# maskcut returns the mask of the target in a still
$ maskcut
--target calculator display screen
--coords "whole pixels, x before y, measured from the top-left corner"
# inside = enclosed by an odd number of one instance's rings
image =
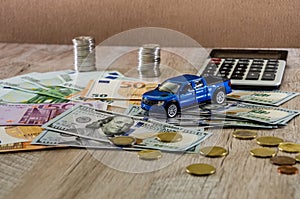
[[[212,50],[211,57],[222,58],[232,58],[239,59],[237,58],[256,59],[281,59],[286,60],[286,58],[285,51],[280,52],[282,51],[264,50],[223,50],[222,49],[213,51]]]

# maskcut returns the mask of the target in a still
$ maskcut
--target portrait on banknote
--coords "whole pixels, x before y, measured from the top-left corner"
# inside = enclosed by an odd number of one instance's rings
[[[69,131],[76,132],[76,130],[78,134],[83,135],[88,137],[97,138],[114,137],[112,136],[128,134],[130,130],[130,127],[134,125],[134,121],[132,118],[124,116],[118,115],[114,115],[116,116],[109,116],[95,121],[89,122],[89,121],[93,120],[87,117],[78,117],[75,121],[81,123],[90,122],[86,124],[84,128],[69,129],[71,130]]]

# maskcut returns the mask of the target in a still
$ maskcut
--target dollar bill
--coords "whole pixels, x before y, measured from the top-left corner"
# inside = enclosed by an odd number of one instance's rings
[[[149,148],[171,151],[184,151],[198,144],[211,135],[212,134],[201,129],[193,130],[156,121],[150,119],[146,121],[136,117],[132,117],[121,114],[113,113],[105,111],[94,109],[93,108],[81,105],[76,105],[75,107],[66,111],[42,126],[44,128],[48,130],[56,131],[76,136],[100,141],[109,142],[109,138],[113,136],[124,135],[129,135],[143,140],[134,146],[136,147]],[[165,131],[179,132],[183,137],[182,141],[173,143],[166,143],[158,141],[155,137],[156,134],[162,132],[167,132]]]
[[[31,92],[25,92],[20,90],[16,90],[8,88],[1,88],[0,86],[0,104],[3,103],[7,104],[8,103],[14,103],[21,104],[19,103],[26,104],[30,104],[49,103],[60,103],[67,102],[70,100],[58,98],[45,95],[42,95]]]
[[[70,135],[59,132],[49,130],[45,130],[37,137],[30,143],[33,145],[53,146],[70,147],[74,147],[92,149],[117,149],[132,150],[136,150],[138,151],[143,149],[141,148],[118,147],[109,143],[80,137],[74,135]],[[189,153],[199,153],[201,143],[190,148],[185,152]]]
[[[296,110],[292,110],[288,109],[274,107],[268,106],[263,106],[251,104],[245,104],[241,103],[234,106],[230,107],[223,110],[219,110],[217,114],[222,114],[227,116],[230,117],[236,118],[245,119],[252,121],[254,121],[267,124],[274,124],[272,125],[281,124],[282,119],[283,120],[293,118],[297,116],[300,112]]]
[[[38,136],[42,131],[42,128],[38,126],[11,126],[7,127],[0,127],[0,129],[3,128],[5,129],[5,133],[12,138],[18,138],[19,140],[14,141],[9,143],[4,143],[3,141],[0,145],[0,153],[15,152],[21,151],[38,150],[50,148],[53,148],[53,146],[39,146],[30,144],[34,138]],[[20,139],[22,140],[23,141],[19,142]]]
[[[91,139],[83,138],[78,136],[72,135],[67,134],[55,131],[47,130],[45,130],[31,142],[31,144],[36,145],[60,146],[77,147],[83,148],[104,149],[120,149],[120,147],[117,147],[111,144],[111,143],[99,141]]]
[[[143,93],[144,93],[157,87],[158,83],[154,82],[146,82],[134,80],[126,79],[119,79],[111,80],[103,79],[99,79],[94,81],[84,97],[86,98],[93,99],[124,99],[128,100],[130,99],[141,100]]]
[[[145,118],[151,117],[153,119],[157,119],[161,121],[178,126],[191,127],[199,127],[199,126],[207,128],[224,127],[222,128],[236,127],[259,128],[267,128],[265,129],[274,128],[278,128],[278,126],[276,125],[268,125],[255,122],[244,119],[222,117],[220,114],[219,118],[216,114],[216,116],[208,115],[201,116],[200,114],[193,114],[197,111],[193,111],[190,115],[189,110],[183,114],[179,115],[174,118],[158,117],[154,114],[150,116],[148,111],[143,110],[140,106],[132,105],[125,110],[124,114],[126,115],[130,115]]]
[[[0,105],[0,111],[2,114],[0,117],[0,125],[42,125],[58,115],[71,108],[76,104],[72,102],[67,103],[45,104],[4,104]],[[106,110],[107,108],[107,104],[100,102],[94,102],[92,103],[86,102],[81,103],[97,109]]]
[[[282,91],[278,90],[274,91],[258,91],[238,90],[233,90],[233,92],[227,95],[228,100],[229,99],[236,100],[245,102],[262,104],[275,106],[279,106],[295,97],[299,95],[299,93],[293,92]]]

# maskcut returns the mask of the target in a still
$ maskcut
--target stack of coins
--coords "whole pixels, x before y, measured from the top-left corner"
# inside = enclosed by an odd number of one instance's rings
[[[138,57],[138,69],[140,77],[156,77],[160,76],[160,71],[159,67],[160,63],[160,46],[157,44],[146,44],[139,48]]]
[[[95,54],[95,41],[92,37],[88,36],[80,36],[73,39],[74,57],[74,63],[75,71],[84,72],[88,71],[92,71],[96,70]]]

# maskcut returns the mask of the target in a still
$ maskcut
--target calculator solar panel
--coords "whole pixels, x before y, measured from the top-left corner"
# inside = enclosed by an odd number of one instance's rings
[[[207,76],[212,75],[231,79],[232,85],[233,88],[262,89],[273,89],[278,88],[281,84],[283,77],[286,64],[287,56],[288,52],[281,50],[251,50],[229,49],[215,49],[211,51],[210,56],[206,61],[203,67],[199,70],[198,75]]]

